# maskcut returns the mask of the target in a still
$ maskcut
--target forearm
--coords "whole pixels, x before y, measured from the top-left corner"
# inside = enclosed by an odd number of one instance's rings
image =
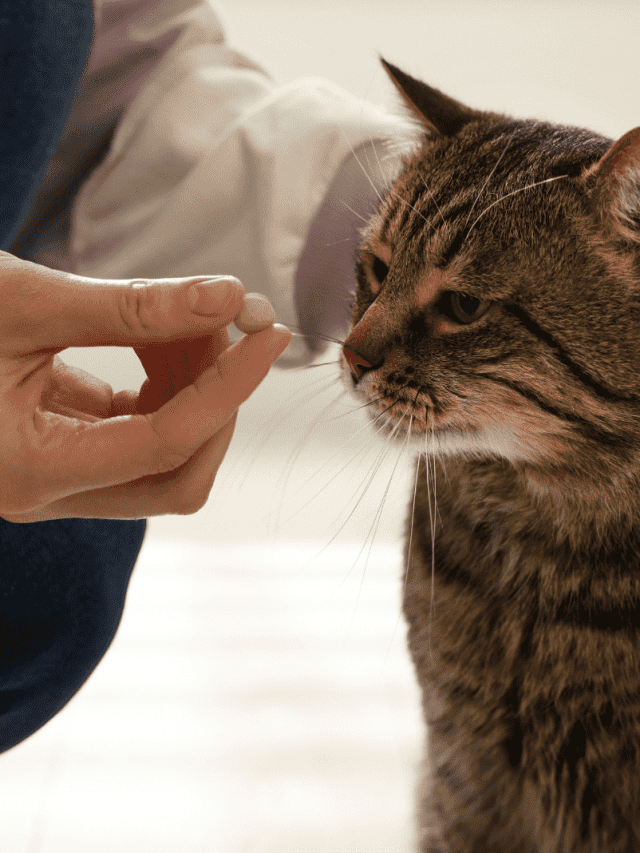
[[[400,121],[323,80],[303,80],[284,86],[276,84],[263,69],[228,44],[213,6],[203,0],[185,0],[169,12],[151,0],[104,2],[90,63],[66,132],[67,146],[59,151],[50,184],[62,175],[72,176],[81,140],[94,140],[86,156],[80,193],[67,177],[68,197],[76,202],[72,220],[58,230],[58,258],[54,238],[36,260],[92,276],[117,278],[231,273],[241,279],[247,290],[265,293],[273,303],[279,321],[304,328],[310,334],[331,334],[353,283],[351,263],[358,236],[355,224],[362,225],[376,197],[368,177],[380,188],[385,184],[378,166],[383,146],[371,142],[397,136],[405,130]],[[309,356],[309,348],[291,346],[287,357],[294,362]],[[359,148],[366,176],[350,152]],[[47,229],[40,227],[36,236],[43,243]],[[350,176],[351,186],[342,186],[344,175]],[[342,202],[357,210],[354,216]]]

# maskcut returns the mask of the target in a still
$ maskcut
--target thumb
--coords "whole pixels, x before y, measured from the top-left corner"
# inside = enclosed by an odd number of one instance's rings
[[[9,355],[19,355],[47,349],[59,351],[71,346],[130,346],[206,335],[212,328],[226,327],[242,307],[244,288],[236,278],[229,276],[158,279],[100,280],[42,267],[3,252],[0,256],[0,298],[3,309],[0,316],[0,349]],[[203,291],[199,302],[191,287],[195,284]]]

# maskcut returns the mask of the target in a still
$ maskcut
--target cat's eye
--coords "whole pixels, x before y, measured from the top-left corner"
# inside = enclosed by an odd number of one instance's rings
[[[371,267],[374,278],[378,284],[382,284],[384,281],[389,271],[389,266],[376,256],[372,256],[372,263]]]
[[[491,304],[489,300],[484,300],[465,292],[449,291],[445,291],[442,295],[436,307],[443,314],[449,319],[460,324],[468,324],[473,322],[480,318],[486,311]]]

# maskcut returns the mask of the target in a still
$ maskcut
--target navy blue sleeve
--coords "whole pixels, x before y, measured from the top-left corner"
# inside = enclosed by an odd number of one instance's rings
[[[9,749],[37,730],[62,708],[86,680],[106,652],[121,619],[128,583],[144,536],[146,521],[71,519],[17,525],[0,518],[0,752]],[[77,86],[88,57],[93,29],[92,0],[0,0],[0,248],[7,250],[38,187],[70,111]]]
[[[93,33],[93,10],[91,0],[0,0],[0,248],[7,249],[44,174],[47,164],[60,137],[73,102],[76,88],[88,59]]]

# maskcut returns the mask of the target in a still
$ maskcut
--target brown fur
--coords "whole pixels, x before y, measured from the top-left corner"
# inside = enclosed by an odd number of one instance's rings
[[[422,458],[407,534],[408,565],[404,599],[410,648],[421,689],[429,739],[419,808],[420,851],[428,853],[628,853],[640,851],[640,245],[640,132],[632,131],[616,143],[588,131],[473,111],[384,62],[395,85],[426,131],[366,232],[358,263],[358,288],[347,349],[372,367],[348,377],[380,426],[404,441],[410,431]],[[470,293],[479,306],[477,320],[460,322],[451,293]]]

